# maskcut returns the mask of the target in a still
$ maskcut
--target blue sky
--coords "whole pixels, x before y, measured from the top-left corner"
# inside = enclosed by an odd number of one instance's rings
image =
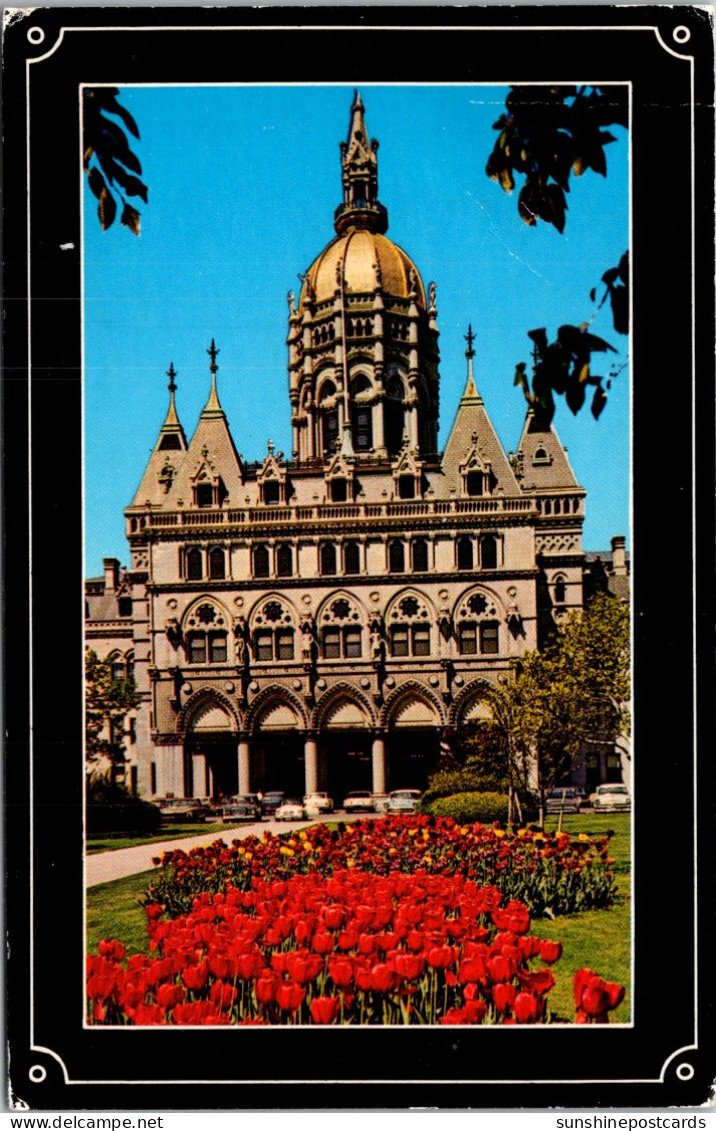
[[[342,198],[338,143],[347,136],[352,86],[122,88],[121,100],[138,121],[142,140],[133,143],[150,193],[138,239],[118,223],[103,234],[96,218],[96,201],[86,189],[84,228],[85,437],[86,573],[100,574],[104,555],[129,563],[122,510],[131,502],[169,404],[165,371],[173,361],[178,374],[177,410],[189,439],[210,390],[207,348],[213,336],[219,348],[219,392],[238,450],[249,460],[263,457],[268,439],[290,454],[291,437],[286,364],[287,293],[333,236],[332,213]],[[483,173],[508,88],[478,86],[361,86],[369,134],[379,140],[379,198],[389,211],[389,235],[412,256],[425,282],[436,281],[441,360],[440,446],[445,444],[466,377],[464,335],[470,322],[476,335],[475,377],[505,449],[517,447],[526,410],[522,394],[512,383],[516,362],[530,360],[528,330],[545,325],[551,338],[562,323],[580,324],[595,312],[588,293],[628,247],[628,138],[617,126],[618,141],[607,147],[607,179],[590,172],[573,182],[564,234],[543,223],[529,229],[517,216],[517,191],[508,196]],[[574,418],[560,397],[554,423],[579,480],[588,491],[584,549],[608,549],[613,533],[629,533],[629,372],[626,368],[614,383],[602,418],[596,423],[586,407]],[[614,332],[607,306],[592,327],[626,355],[628,341]]]

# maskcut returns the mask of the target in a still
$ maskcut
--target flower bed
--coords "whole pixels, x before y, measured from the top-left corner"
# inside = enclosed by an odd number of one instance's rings
[[[147,902],[161,904],[172,916],[189,911],[197,894],[225,892],[230,887],[248,891],[255,880],[279,880],[302,874],[325,878],[345,869],[365,870],[380,876],[424,870],[435,876],[458,875],[485,886],[495,885],[506,898],[524,902],[533,916],[570,914],[577,911],[610,906],[616,891],[608,854],[608,838],[570,837],[567,833],[551,834],[522,830],[515,833],[479,824],[460,826],[450,818],[405,816],[338,826],[319,825],[291,836],[252,836],[228,845],[221,840],[205,848],[172,851],[156,861],[160,869],[148,889]]]
[[[432,876],[424,872],[383,876],[346,869],[327,878],[296,874],[287,880],[254,880],[249,891],[230,887],[223,893],[200,895],[189,913],[167,920],[160,905],[147,906],[150,953],[127,958],[122,943],[108,939],[88,961],[88,1020],[93,1024],[118,1025],[342,1024],[379,1025],[472,1024],[534,1024],[550,1020],[547,996],[555,981],[550,966],[560,958],[561,943],[529,936],[530,914],[520,901],[504,902],[500,892],[460,876]],[[580,971],[581,981],[575,992],[579,1019],[604,1021],[624,990],[603,981],[591,971]]]

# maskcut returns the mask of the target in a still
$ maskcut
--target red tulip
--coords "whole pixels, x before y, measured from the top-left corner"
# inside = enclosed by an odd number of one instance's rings
[[[378,963],[371,968],[371,988],[380,993],[386,993],[395,987],[395,972],[391,966]]]
[[[523,991],[516,995],[513,1008],[516,1021],[521,1024],[528,1023],[532,1023],[538,1020],[541,1012],[541,1003],[539,998],[535,994]]]
[[[513,983],[496,983],[492,988],[492,996],[495,1007],[499,1012],[504,1013],[512,1009],[514,1005],[517,991]]]
[[[539,994],[543,994],[549,991],[555,985],[555,978],[551,971],[546,967],[533,971],[527,971],[517,970],[517,976],[523,989]]]
[[[306,995],[306,990],[301,986],[295,983],[289,982],[283,982],[277,987],[276,1000],[280,1009],[286,1012],[295,1012],[300,1006],[304,1000]]]
[[[610,1010],[616,1008],[624,998],[625,994],[625,987],[613,982],[605,982],[604,987],[609,1003],[608,1007]]]
[[[279,979],[277,975],[271,971],[265,969],[254,984],[254,988],[257,1001],[262,1005],[266,1005],[275,1000]]]
[[[544,940],[539,944],[539,950],[542,960],[550,964],[552,964],[560,958],[562,953],[562,945],[560,941]]]
[[[205,961],[193,966],[187,966],[182,973],[182,978],[186,986],[190,990],[197,991],[203,988],[207,982],[208,974],[208,963]]]
[[[478,1024],[482,1022],[487,1012],[487,1005],[484,1001],[478,1000],[466,1001],[464,1009],[466,1021],[471,1024]]]
[[[456,958],[456,952],[454,947],[450,946],[446,946],[438,947],[436,946],[428,949],[426,956],[427,962],[431,967],[438,969],[444,969],[454,963]]]
[[[334,948],[334,938],[332,934],[327,931],[316,931],[313,936],[311,945],[313,950],[317,953],[323,955],[329,954]]]
[[[487,980],[487,973],[485,963],[481,957],[463,960],[460,964],[458,974],[458,978],[461,983],[470,982],[486,984]]]
[[[99,953],[104,957],[116,961],[120,961],[125,957],[126,951],[124,945],[116,939],[109,940],[101,940],[98,946]]]
[[[236,968],[236,975],[243,980],[248,981],[253,979],[258,976],[263,967],[263,960],[261,954],[253,952],[239,955],[235,958]]]
[[[237,975],[237,965],[236,960],[227,956],[227,955],[215,952],[210,952],[208,960],[210,972],[217,978],[223,980],[231,980]]]
[[[332,1024],[338,1016],[340,1009],[340,1000],[336,997],[317,997],[312,1000],[310,1007],[311,1016],[316,1024],[327,1025]]]
[[[341,906],[335,905],[324,908],[323,916],[323,920],[327,928],[334,930],[342,926],[345,920],[345,911]]]
[[[396,973],[402,978],[411,980],[421,977],[424,971],[426,962],[424,957],[420,955],[410,954],[403,952],[399,952],[394,955],[392,960]]]
[[[328,960],[328,971],[334,984],[339,987],[345,987],[351,983],[353,976],[353,963],[351,959],[341,956],[330,956]]]
[[[170,1010],[182,1000],[184,996],[184,990],[180,985],[173,983],[164,983],[157,988],[156,993],[156,999],[160,1006],[165,1010]]]
[[[514,976],[516,969],[516,964],[513,958],[508,958],[501,954],[498,954],[488,960],[486,964],[490,977],[493,982],[505,982],[510,980]]]
[[[155,1004],[140,1004],[134,1012],[132,1020],[135,1026],[141,1026],[161,1024],[166,1022],[164,1014],[160,1006]]]

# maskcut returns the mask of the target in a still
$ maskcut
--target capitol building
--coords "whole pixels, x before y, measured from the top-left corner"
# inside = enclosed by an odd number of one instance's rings
[[[339,801],[349,790],[424,787],[442,748],[464,723],[490,715],[485,696],[521,653],[537,648],[561,616],[581,607],[590,587],[602,583],[617,591],[626,584],[627,566],[623,537],[596,563],[581,548],[585,496],[554,429],[541,427],[530,411],[516,424],[514,452],[506,453],[491,423],[473,368],[473,334],[467,326],[464,391],[458,404],[441,407],[455,418],[444,451],[439,451],[440,359],[436,285],[422,280],[418,266],[388,236],[388,213],[378,196],[378,144],[368,136],[361,96],[355,94],[347,139],[339,145],[342,198],[334,214],[334,236],[302,277],[301,293],[288,295],[288,399],[293,441],[290,456],[269,446],[262,461],[246,464],[238,454],[221,402],[220,352],[213,340],[208,350],[207,399],[193,435],[188,439],[177,410],[175,370],[169,369],[168,409],[135,495],[125,512],[130,565],[105,558],[103,576],[86,581],[85,644],[112,661],[117,676],[133,673],[142,702],[128,721],[126,783],[144,797],[229,795],[278,788],[293,796],[324,789]]]

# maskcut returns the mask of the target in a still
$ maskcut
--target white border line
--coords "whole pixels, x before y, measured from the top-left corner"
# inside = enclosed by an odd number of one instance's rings
[[[363,25],[162,25],[149,27],[62,27],[58,39],[46,54],[26,60],[27,196],[27,252],[28,252],[28,439],[30,442],[32,430],[31,302],[31,221],[30,221],[30,66],[51,57],[63,41],[65,32],[132,32],[192,31],[317,31],[325,30],[375,31],[449,32],[532,31],[569,32],[582,31],[653,32],[662,48],[677,59],[690,62],[691,114],[691,178],[692,178],[692,201],[695,186],[694,56],[677,53],[665,44],[656,25],[589,25],[574,27],[569,25],[534,25],[516,28],[502,25],[486,27],[482,25],[454,26]],[[410,1084],[410,1083],[447,1084],[525,1084],[526,1083],[563,1084],[662,1083],[667,1066],[679,1052],[699,1048],[697,1044],[680,1047],[665,1062],[658,1078],[635,1078],[625,1080],[588,1079],[567,1081],[564,1080],[442,1080],[425,1079],[421,1081],[375,1079],[343,1080],[70,1080],[65,1065],[54,1050],[34,1044],[34,964],[30,971],[30,1033],[32,1050],[45,1052],[54,1057],[62,1066],[65,1081],[70,1084],[331,1084],[331,1083]],[[32,601],[32,480],[31,455],[28,449],[29,627],[29,707],[30,707],[30,924],[31,953],[34,954],[34,789],[33,790],[34,734],[33,734],[34,700],[33,699],[32,673],[33,673]],[[696,707],[697,707],[697,688],[696,688],[696,537],[695,537],[696,504],[695,504],[695,446],[692,445],[693,706],[694,705],[694,802],[696,798]],[[692,429],[695,429],[695,213],[691,205],[691,253],[692,253]],[[82,304],[81,305],[81,366],[84,375],[84,222],[83,190],[80,193],[80,241]],[[118,85],[123,87],[238,87],[238,83],[82,83],[80,89],[87,85]],[[629,85],[629,234],[632,235],[632,81],[608,85]],[[489,86],[521,85],[512,80],[502,83],[362,83],[365,86],[454,86],[489,87]],[[697,886],[695,882],[695,1040],[698,1041]],[[353,86],[347,82],[250,84],[255,86]],[[633,334],[629,343],[630,378],[630,420],[633,426]],[[694,848],[695,881],[697,877],[697,812],[694,813]],[[631,936],[632,936],[631,970],[634,985],[634,914],[631,914]],[[633,465],[630,473],[632,510],[630,515],[630,532],[633,532]],[[82,476],[82,531],[84,540],[84,475]],[[81,422],[82,462],[84,467],[84,415]],[[551,1025],[546,1031],[575,1027],[571,1025]],[[530,85],[550,85],[558,81],[530,83]],[[632,1028],[634,1024],[614,1026],[614,1029]],[[633,628],[633,591],[631,596],[631,622]],[[84,382],[82,381],[82,410],[84,414]],[[631,548],[632,576],[633,576],[634,552]],[[630,460],[633,461],[633,443],[630,444]],[[634,845],[632,836],[632,862],[634,861]],[[86,911],[82,911],[86,931]],[[632,783],[634,779],[634,762],[632,761]],[[80,181],[83,189],[82,171],[80,167]],[[193,1029],[193,1026],[181,1027],[181,1030]],[[629,302],[633,303],[633,288]],[[631,659],[633,677],[633,650]],[[81,592],[84,592],[84,575]],[[84,543],[83,543],[83,566],[84,566]],[[80,129],[81,129],[81,108],[80,108]],[[633,833],[633,814],[632,814],[632,833]]]

